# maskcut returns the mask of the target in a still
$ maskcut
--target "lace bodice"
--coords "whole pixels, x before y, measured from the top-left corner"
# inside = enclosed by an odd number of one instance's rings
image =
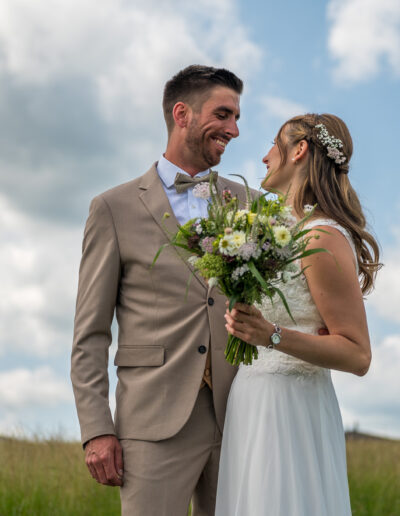
[[[276,322],[282,327],[292,329],[300,332],[318,335],[318,329],[325,326],[322,318],[311,296],[305,276],[303,275],[290,279],[285,283],[281,283],[279,287],[284,294],[296,324],[291,319],[279,297],[275,297],[273,304],[268,297],[264,297],[261,305],[256,305],[261,311],[264,317],[271,322]],[[272,373],[306,375],[318,375],[329,374],[328,370],[314,365],[276,350],[270,350],[264,347],[258,347],[259,358],[250,366],[241,365],[242,373],[249,374],[256,374],[265,372]],[[334,221],[329,219],[317,219],[307,224],[305,228],[309,229],[318,225],[331,226],[340,231],[346,237],[355,255],[355,248],[352,240],[348,232]]]

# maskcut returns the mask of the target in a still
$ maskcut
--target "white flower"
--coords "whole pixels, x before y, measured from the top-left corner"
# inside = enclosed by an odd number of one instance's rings
[[[238,267],[233,271],[231,276],[232,280],[236,281],[237,280],[246,273],[249,269],[247,265],[247,264],[242,265],[244,266]]]
[[[209,288],[211,288],[217,285],[218,285],[218,278],[214,277],[212,277],[208,279],[208,284]]]
[[[262,224],[266,225],[268,222],[268,217],[264,214],[260,214],[259,216],[258,214],[258,219]]]
[[[242,246],[246,241],[246,236],[245,232],[241,231],[234,231],[231,235],[235,246],[237,250],[240,246]]]
[[[292,207],[290,206],[285,206],[281,208],[281,217],[284,218],[290,217],[292,214]]]
[[[236,222],[241,221],[239,222],[246,221],[247,218],[247,214],[249,213],[249,210],[248,210],[242,209],[244,210],[238,210],[235,214],[234,221]]]
[[[246,240],[246,234],[242,231],[234,231],[231,233],[225,234],[223,238],[219,241],[219,249],[221,253],[227,255],[232,256],[236,254],[240,246],[244,244]]]
[[[200,256],[193,255],[188,258],[188,260],[189,264],[193,266],[195,266],[195,265],[200,258],[198,257]]]
[[[303,208],[304,213],[309,213],[313,211],[314,207],[312,205],[306,204],[305,204]]]
[[[256,259],[261,255],[261,250],[257,245],[255,242],[247,242],[242,245],[238,250],[238,255],[244,259],[246,261],[250,260],[252,257]]]
[[[235,254],[236,252],[236,247],[234,244],[233,238],[233,234],[225,234],[223,238],[219,241],[219,249],[221,253],[227,255],[231,256]]]
[[[193,189],[193,193],[194,197],[196,197],[204,199],[208,199],[210,196],[210,183],[206,182],[202,182],[197,184],[196,184]],[[215,194],[217,193],[215,185],[213,185],[213,193]]]
[[[281,225],[279,226],[275,226],[273,229],[275,240],[278,245],[282,247],[286,246],[291,240],[291,236],[290,232],[285,226]]]
[[[195,229],[196,233],[199,235],[201,235],[202,231],[202,227],[201,224],[197,223],[199,224],[196,224]]]
[[[297,219],[292,215],[285,217],[284,222],[286,226],[291,227],[295,226],[297,223]]]

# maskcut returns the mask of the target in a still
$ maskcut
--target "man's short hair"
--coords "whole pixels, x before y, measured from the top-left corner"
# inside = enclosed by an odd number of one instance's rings
[[[188,104],[195,110],[200,110],[202,105],[206,98],[205,94],[215,87],[220,86],[226,87],[231,89],[240,95],[243,89],[243,82],[233,73],[225,69],[199,65],[191,65],[180,71],[165,84],[163,99],[163,107],[164,115],[169,135],[174,127],[174,122],[172,112],[174,105],[178,102],[183,102]]]

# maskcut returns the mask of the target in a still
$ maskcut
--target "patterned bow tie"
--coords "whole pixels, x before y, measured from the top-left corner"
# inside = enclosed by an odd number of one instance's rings
[[[210,173],[204,176],[196,178],[197,177],[192,177],[186,174],[181,173],[177,173],[174,183],[176,190],[179,194],[184,192],[191,187],[192,187],[203,182],[210,182],[211,176],[214,184],[216,183],[218,177],[218,173],[212,170]]]

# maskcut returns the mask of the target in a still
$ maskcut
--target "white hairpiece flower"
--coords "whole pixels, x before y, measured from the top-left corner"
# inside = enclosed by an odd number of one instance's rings
[[[340,149],[344,148],[343,147],[343,143],[340,139],[330,135],[325,125],[321,123],[315,126],[316,129],[320,129],[318,136],[318,138],[322,143],[327,150],[327,156],[331,159],[333,159],[336,164],[341,164],[346,161],[346,157]]]

